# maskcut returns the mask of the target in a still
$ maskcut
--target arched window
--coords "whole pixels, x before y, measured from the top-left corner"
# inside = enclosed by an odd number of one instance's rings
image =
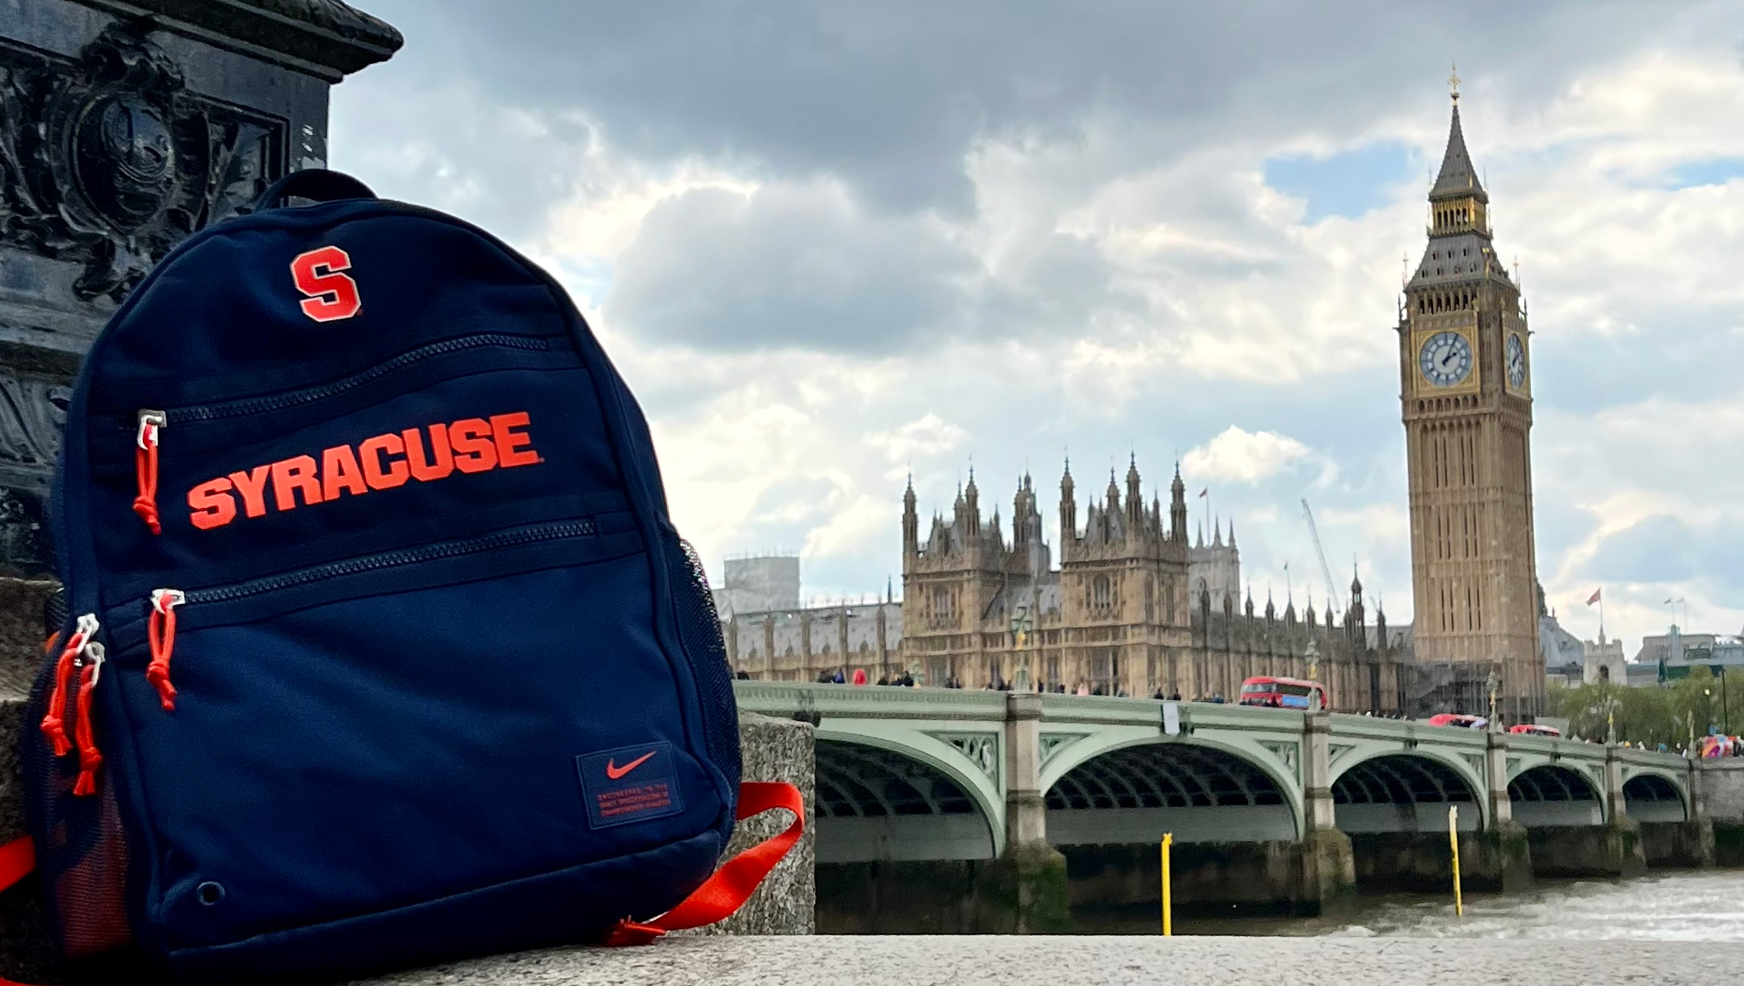
[[[1106,610],[1112,607],[1112,597],[1110,579],[1105,575],[1095,576],[1092,586],[1092,607],[1098,610]]]

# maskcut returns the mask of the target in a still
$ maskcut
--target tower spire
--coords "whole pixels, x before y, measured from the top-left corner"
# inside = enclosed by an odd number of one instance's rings
[[[919,550],[918,533],[918,520],[916,510],[916,498],[912,481],[912,473],[910,471],[902,500],[903,506],[902,530],[905,556],[916,554]]]
[[[1479,200],[1487,203],[1488,199],[1472,161],[1464,138],[1459,109],[1457,87],[1454,92],[1449,135],[1440,170],[1430,192],[1431,200],[1456,195],[1475,195]]]
[[[1067,456],[1064,465],[1059,506],[1060,514],[1060,531],[1062,560],[1068,545],[1076,539],[1076,519],[1075,486],[1070,470],[1069,456]]]

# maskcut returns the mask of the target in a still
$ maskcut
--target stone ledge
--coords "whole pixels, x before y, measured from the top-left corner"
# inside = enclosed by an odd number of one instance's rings
[[[1591,986],[1631,983],[1711,983],[1727,979],[1715,971],[1744,967],[1744,945],[1677,942],[1404,939],[1043,936],[819,936],[807,938],[762,937],[667,939],[642,948],[553,950],[467,962],[368,980],[368,986],[583,986],[640,983],[668,986],[826,986],[903,983],[998,984],[1149,986],[1162,980],[1204,986],[1299,986],[1310,983],[1336,983],[1340,986],[1395,986],[1401,982],[1454,983],[1466,986],[1573,983]]]

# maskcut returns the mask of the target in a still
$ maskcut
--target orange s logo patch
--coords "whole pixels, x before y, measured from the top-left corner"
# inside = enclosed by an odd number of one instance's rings
[[[349,254],[338,247],[329,245],[298,255],[290,264],[295,286],[306,298],[300,302],[301,309],[310,318],[318,322],[326,322],[353,317],[361,310],[361,302],[356,281],[342,272],[351,268]]]

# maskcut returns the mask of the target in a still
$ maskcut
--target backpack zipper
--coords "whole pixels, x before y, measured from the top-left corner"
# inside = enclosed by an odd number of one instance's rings
[[[410,350],[357,374],[330,383],[285,394],[164,410],[141,409],[137,412],[136,471],[138,491],[132,508],[154,535],[161,535],[161,524],[156,503],[160,433],[171,422],[211,421],[278,411],[334,397],[432,357],[479,348],[499,347],[532,351],[549,351],[551,346],[548,338],[489,333],[444,340]]]
[[[75,797],[87,797],[96,794],[96,775],[103,762],[102,754],[97,746],[91,721],[91,702],[105,656],[103,644],[92,641],[86,644],[81,659],[81,682],[76,700],[75,740],[78,746],[80,771],[72,792]]]
[[[147,630],[151,658],[146,677],[157,691],[164,711],[173,711],[176,692],[169,677],[176,627],[176,607],[227,602],[334,578],[544,542],[594,536],[596,529],[593,519],[585,518],[494,532],[487,535],[354,558],[219,587],[187,591],[165,588],[153,590],[150,599],[150,617]]]
[[[55,757],[61,757],[72,751],[65,727],[64,717],[67,692],[76,661],[92,643],[101,623],[93,612],[80,616],[56,663],[54,683],[40,728],[52,743]]]
[[[170,665],[176,626],[175,607],[186,603],[186,595],[178,589],[154,589],[150,597],[150,614],[147,632],[149,649],[152,656],[147,668],[147,680],[158,692],[161,706],[165,712],[174,711],[176,691],[170,680]]]
[[[552,347],[549,338],[496,333],[489,333],[443,340],[407,351],[352,376],[323,385],[283,394],[170,409],[167,413],[167,422],[210,421],[282,410],[335,397],[428,358],[478,348],[499,347],[532,351],[549,351]]]
[[[161,525],[156,504],[158,480],[158,451],[161,430],[167,425],[167,416],[163,410],[141,409],[137,415],[136,447],[135,451],[138,492],[132,508],[154,535],[161,535]]]

